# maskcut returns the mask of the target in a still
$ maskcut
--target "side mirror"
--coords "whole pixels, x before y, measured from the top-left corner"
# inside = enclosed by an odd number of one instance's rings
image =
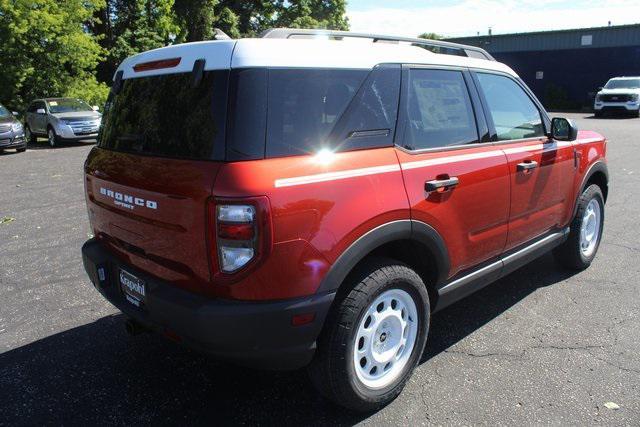
[[[19,113],[15,111],[13,111],[12,114],[13,116],[18,117],[19,115]]]
[[[577,138],[578,129],[573,121],[565,118],[556,117],[552,119],[551,126],[551,138],[556,140],[565,141],[575,141]]]
[[[92,110],[95,111],[99,111],[99,106],[92,106]]]
[[[42,114],[42,115],[46,114],[46,113],[45,109],[41,108],[38,108],[36,111],[37,114]]]

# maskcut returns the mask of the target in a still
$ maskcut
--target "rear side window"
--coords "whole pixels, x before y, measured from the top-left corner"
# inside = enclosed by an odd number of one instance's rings
[[[510,78],[496,74],[478,73],[477,77],[488,106],[496,131],[498,141],[523,139],[544,136],[545,132],[540,113],[535,104],[518,84]]]
[[[372,71],[354,98],[343,116],[337,125],[330,139],[332,148],[338,150],[347,150],[373,148],[393,145],[393,140],[397,116],[401,76],[401,66],[386,65],[377,67]]]
[[[214,145],[224,144],[228,75],[228,71],[205,71],[201,81],[197,87],[193,86],[191,73],[172,74],[124,80],[121,91],[117,94],[111,94],[105,106],[99,145],[104,148],[119,151],[166,157],[205,160],[211,159],[213,155]]]
[[[469,94],[461,71],[448,70],[411,69],[409,75],[406,102],[406,111],[407,119],[405,123],[404,138],[402,145],[409,150],[417,150],[466,144],[478,141],[478,136],[475,118]]]
[[[310,154],[327,145],[327,140],[332,130],[361,85],[369,71],[363,70],[321,70],[291,69],[269,69],[268,89],[267,138],[266,157],[278,157]]]

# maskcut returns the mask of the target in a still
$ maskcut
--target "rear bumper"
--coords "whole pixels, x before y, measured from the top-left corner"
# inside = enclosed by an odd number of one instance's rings
[[[84,267],[97,290],[118,309],[147,328],[157,332],[179,337],[180,341],[193,348],[239,364],[268,369],[296,369],[309,364],[315,352],[316,342],[335,294],[331,293],[284,301],[260,303],[213,299],[190,293],[147,275],[121,262],[98,241],[92,238],[83,245],[82,250]],[[146,282],[145,309],[140,309],[126,301],[118,283],[118,268],[123,268]],[[315,313],[315,321],[301,326],[292,326],[292,315]],[[104,280],[100,280],[98,269],[102,269]]]

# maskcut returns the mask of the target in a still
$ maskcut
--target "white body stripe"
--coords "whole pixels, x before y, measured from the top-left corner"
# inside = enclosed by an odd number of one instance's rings
[[[408,170],[425,167],[493,157],[541,150],[544,152],[566,147],[571,146],[573,143],[566,141],[558,141],[553,144],[546,145],[542,143],[486,151],[448,156],[437,157],[430,159],[408,162],[404,162],[400,165],[396,164],[354,169],[288,178],[277,179],[274,184],[276,188],[302,185],[320,182],[330,181],[397,171],[404,170]],[[600,141],[597,138],[588,142]]]
[[[463,154],[443,157],[439,157],[418,161],[402,163],[402,168],[407,170],[429,166],[452,163],[461,161],[474,160],[498,156],[502,156],[505,154],[500,150],[491,150],[491,151]]]
[[[275,182],[275,188],[294,186],[343,179],[362,176],[384,173],[399,171],[401,167],[397,164],[390,164],[392,165],[387,165],[363,168],[340,171],[323,173],[319,174],[304,176],[289,178],[277,179]]]

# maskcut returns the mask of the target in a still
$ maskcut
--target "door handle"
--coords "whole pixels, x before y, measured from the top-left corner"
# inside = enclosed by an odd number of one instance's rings
[[[435,191],[438,192],[443,192],[448,191],[458,185],[459,181],[457,177],[449,177],[451,178],[437,180],[433,180],[425,182],[425,192],[430,193]]]
[[[520,163],[517,164],[517,171],[529,171],[536,168],[538,165],[537,161],[528,160],[527,161]]]

